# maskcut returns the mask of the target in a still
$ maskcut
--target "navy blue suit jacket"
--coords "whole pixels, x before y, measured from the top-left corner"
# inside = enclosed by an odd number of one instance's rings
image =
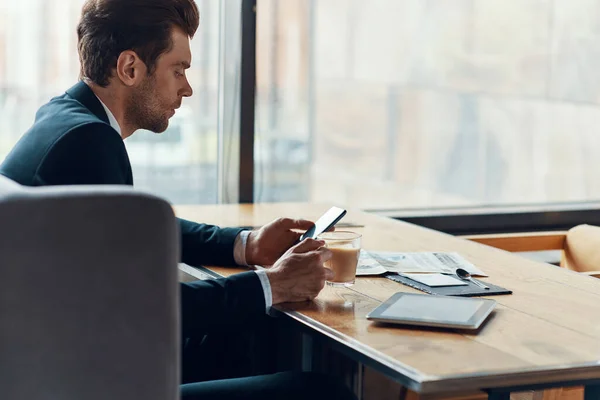
[[[54,98],[38,110],[33,126],[25,133],[0,166],[1,174],[25,186],[114,184],[133,185],[132,169],[122,138],[110,125],[108,117],[101,103],[86,83],[79,82],[60,96]],[[209,331],[211,327],[219,328],[231,322],[238,323],[258,315],[264,315],[264,296],[260,281],[254,272],[247,272],[225,279],[181,284],[183,336],[193,335],[194,331]],[[179,219],[181,230],[181,261],[190,265],[234,265],[233,249],[235,239],[241,229],[217,227]]]

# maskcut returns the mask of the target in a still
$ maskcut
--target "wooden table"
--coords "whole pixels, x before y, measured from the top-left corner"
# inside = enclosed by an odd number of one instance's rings
[[[553,266],[528,260],[513,254],[414,225],[350,209],[343,221],[365,225],[351,230],[363,233],[363,248],[378,251],[456,251],[491,276],[483,280],[511,289],[514,295],[491,297],[498,302],[496,310],[478,332],[468,333],[457,331],[380,326],[365,319],[367,313],[397,291],[414,292],[410,288],[384,278],[361,277],[351,289],[326,287],[313,302],[284,304],[275,307],[284,315],[335,341],[361,362],[384,373],[401,384],[423,395],[448,394],[477,390],[487,391],[492,399],[509,399],[509,393],[522,390],[586,384],[586,400],[600,399],[600,280],[584,276]],[[258,226],[282,216],[316,219],[326,209],[327,205],[286,204],[196,206],[177,206],[176,213],[183,218],[226,226]],[[238,268],[209,268],[212,272],[224,277],[242,270]]]

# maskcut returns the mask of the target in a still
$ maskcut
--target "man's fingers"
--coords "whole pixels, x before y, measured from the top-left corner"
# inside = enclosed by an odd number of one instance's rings
[[[305,253],[316,250],[324,246],[325,242],[321,240],[316,240],[309,238],[308,238],[293,247],[292,250],[295,253]]]
[[[282,228],[290,230],[294,229],[303,230],[308,230],[314,226],[314,222],[302,219],[281,218],[277,221]]]
[[[326,280],[330,280],[334,278],[335,274],[333,270],[324,267],[325,273],[325,278]]]
[[[324,262],[328,261],[332,258],[333,254],[331,250],[325,247],[322,247],[318,249],[317,248],[316,252],[319,253],[322,262]]]
[[[322,247],[302,254],[304,258],[304,263],[310,263],[310,265],[321,265],[328,261],[332,258],[332,251],[324,247]]]

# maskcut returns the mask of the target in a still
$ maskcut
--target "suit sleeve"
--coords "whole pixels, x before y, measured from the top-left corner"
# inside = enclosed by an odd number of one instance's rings
[[[181,247],[182,262],[192,266],[207,265],[211,265],[232,266],[236,264],[234,258],[234,243],[236,238],[243,229],[233,228],[221,228],[212,225],[200,224],[182,219],[179,219],[182,234],[181,239]]]
[[[228,331],[235,325],[251,323],[261,316],[265,316],[265,301],[261,284],[256,272],[245,272],[222,279],[199,281],[181,284],[181,301],[182,337],[192,337],[211,332]]]

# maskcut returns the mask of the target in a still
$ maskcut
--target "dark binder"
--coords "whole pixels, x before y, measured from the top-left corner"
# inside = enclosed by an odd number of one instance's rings
[[[431,287],[406,277],[395,274],[387,274],[385,277],[396,282],[401,283],[429,294],[449,296],[462,296],[466,297],[485,296],[499,295],[512,294],[512,291],[483,281],[490,289],[484,289],[473,283],[468,281],[464,281],[469,285],[453,286]]]

